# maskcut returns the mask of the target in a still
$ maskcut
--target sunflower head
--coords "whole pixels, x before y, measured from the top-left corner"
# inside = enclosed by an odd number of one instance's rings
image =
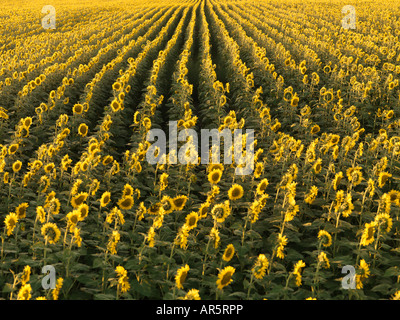
[[[233,257],[235,253],[235,249],[233,245],[234,244],[229,244],[226,248],[223,255],[222,259],[227,262],[229,262]]]
[[[242,186],[238,184],[235,184],[229,189],[228,194],[230,200],[237,200],[243,197],[244,191]]]
[[[228,266],[219,272],[218,279],[216,282],[217,286],[217,288],[221,290],[228,285],[233,281],[232,277],[236,269],[230,266]]]
[[[179,211],[183,209],[187,201],[188,197],[185,195],[180,195],[173,198],[173,203],[176,211]]]
[[[188,265],[187,264],[183,267],[182,267],[178,270],[176,275],[175,278],[176,285],[178,289],[183,289],[183,284],[186,279],[188,273],[190,269]]]

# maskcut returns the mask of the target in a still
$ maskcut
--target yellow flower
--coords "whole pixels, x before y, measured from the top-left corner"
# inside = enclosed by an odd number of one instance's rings
[[[320,129],[319,125],[314,125],[311,129],[311,134],[315,134],[319,132],[320,130]]]
[[[224,203],[216,204],[211,211],[211,213],[216,221],[220,223],[223,223],[228,216],[230,215],[231,211],[229,206],[229,202],[227,199]]]
[[[18,217],[18,219],[22,219],[26,217],[26,210],[28,207],[29,206],[28,203],[21,203],[15,210]]]
[[[381,172],[379,173],[378,184],[379,188],[382,188],[385,184],[388,179],[388,178],[392,177],[392,174],[391,174],[387,172]]]
[[[359,266],[360,274],[357,274],[356,277],[356,288],[358,289],[362,289],[363,287],[363,281],[369,277],[370,273],[369,267],[365,260],[361,258]]]
[[[380,213],[376,215],[374,221],[375,226],[376,226],[379,228],[380,232],[384,232],[385,233],[390,232],[392,225],[393,224],[392,219],[388,213]]]
[[[374,238],[375,228],[376,225],[374,221],[370,223],[366,223],[365,226],[363,233],[361,237],[360,243],[362,246],[366,246],[374,242]]]
[[[177,273],[175,277],[175,282],[178,289],[183,289],[183,284],[185,280],[190,269],[188,265],[187,264],[179,269],[178,269]]]
[[[326,231],[324,230],[320,230],[318,234],[318,239],[320,239],[322,244],[324,247],[328,247],[331,246],[332,242],[332,238],[330,234]]]
[[[113,112],[116,112],[121,109],[121,103],[117,100],[119,99],[114,99],[111,103],[111,107]]]
[[[282,236],[280,233],[278,236],[278,245],[277,252],[276,254],[278,258],[283,259],[284,259],[285,256],[283,251],[285,246],[287,245],[288,238],[286,236]]]
[[[76,103],[73,107],[73,113],[76,114],[82,114],[84,107],[83,109],[83,105],[78,103],[77,105]]]
[[[183,209],[187,201],[188,197],[185,195],[179,195],[179,196],[174,197],[172,201],[176,211],[179,211]]]
[[[81,123],[78,128],[78,133],[80,136],[85,137],[87,135],[88,131],[88,127],[85,123]]]
[[[130,210],[132,207],[134,203],[134,200],[132,196],[125,196],[118,201],[118,205],[121,210]]]
[[[117,266],[115,270],[116,274],[117,272],[118,282],[118,291],[120,291],[122,293],[129,291],[130,287],[129,281],[129,277],[127,275],[127,271],[121,266]]]
[[[14,162],[12,166],[13,172],[15,172],[15,173],[19,171],[20,171],[20,170],[22,166],[22,162],[18,160]]]
[[[340,172],[336,174],[332,183],[333,187],[334,190],[336,191],[338,187],[339,183],[340,184],[342,177],[343,179],[343,174],[344,173]]]
[[[208,181],[212,184],[217,184],[220,180],[222,176],[222,170],[218,169],[214,170],[212,170],[208,175]]]
[[[10,236],[12,233],[18,221],[18,216],[14,213],[9,213],[6,217],[4,221],[5,225],[6,225],[7,232],[7,236]]]
[[[199,293],[199,290],[195,289],[190,289],[192,290],[189,290],[185,296],[186,297],[184,297],[180,299],[187,300],[201,300]]]
[[[269,185],[268,179],[265,178],[261,180],[257,186],[256,192],[259,196],[260,195],[264,194],[266,187],[267,189],[268,183]]]
[[[222,259],[227,262],[229,262],[233,257],[235,253],[235,249],[233,245],[234,244],[229,244],[226,248],[223,255]]]
[[[238,184],[235,184],[229,189],[228,194],[230,200],[237,200],[243,197],[244,191],[242,186]]]
[[[218,279],[216,282],[217,286],[217,288],[221,290],[228,285],[233,281],[232,277],[236,269],[230,266],[228,266],[219,272]]]
[[[100,200],[100,206],[103,207],[107,206],[111,199],[111,193],[108,191],[107,191],[103,193]]]
[[[31,293],[32,289],[30,284],[24,284],[20,289],[18,293],[18,295],[17,299],[20,300],[29,300],[31,297]]]
[[[304,201],[309,204],[312,204],[317,196],[318,194],[318,188],[316,186],[312,186]]]
[[[28,265],[24,267],[21,277],[21,281],[22,285],[24,285],[28,282],[29,282],[30,279],[31,269],[29,265]]]
[[[18,151],[19,145],[17,144],[11,144],[8,149],[8,151],[9,155],[13,155],[12,154],[16,153],[17,149]]]
[[[330,268],[329,259],[327,257],[325,252],[320,252],[320,254],[318,256],[318,262],[323,264],[324,268],[326,269]]]
[[[72,208],[77,208],[86,201],[87,197],[88,197],[88,193],[86,192],[82,192],[76,195],[71,198],[71,205],[74,207]]]
[[[50,244],[54,244],[57,243],[60,238],[61,233],[56,224],[47,222],[49,223],[44,224],[41,229],[41,233],[44,237]]]
[[[186,216],[186,220],[185,224],[187,225],[188,229],[189,230],[190,230],[194,229],[197,225],[198,220],[199,218],[197,212],[192,212]]]
[[[252,269],[252,272],[256,279],[261,279],[265,276],[266,270],[269,264],[269,262],[265,255],[263,254],[259,254],[259,255],[256,262]]]
[[[108,251],[113,255],[117,253],[116,247],[118,243],[120,240],[120,234],[118,231],[114,230],[110,236],[107,246],[107,251]]]
[[[305,263],[301,260],[299,260],[294,267],[294,269],[293,273],[296,277],[296,284],[297,286],[301,286],[301,279],[302,281],[301,272],[301,268],[303,268],[305,267]]]
[[[313,166],[313,169],[316,174],[320,173],[322,168],[322,159],[320,158],[316,161],[315,162]]]
[[[52,292],[53,300],[58,300],[59,294],[63,284],[63,278],[58,278],[56,283],[56,287]]]

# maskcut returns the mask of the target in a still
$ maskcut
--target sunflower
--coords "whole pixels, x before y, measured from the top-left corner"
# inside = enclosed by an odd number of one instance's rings
[[[230,266],[228,266],[219,272],[218,278],[216,282],[217,286],[217,288],[221,290],[228,285],[233,281],[232,277],[236,269]]]
[[[117,100],[119,99],[114,99],[111,103],[111,108],[113,112],[116,112],[121,109],[121,103]]]
[[[216,221],[220,223],[223,223],[228,216],[230,215],[231,211],[229,206],[229,202],[227,199],[224,203],[216,204],[211,211],[211,213]]]
[[[178,269],[177,273],[175,277],[175,282],[178,289],[183,289],[183,284],[186,279],[188,273],[190,269],[188,265],[187,264],[179,269]]]
[[[379,173],[378,184],[379,188],[382,188],[385,184],[388,179],[388,178],[392,177],[392,174],[391,174],[387,172],[381,172]]]
[[[211,230],[209,235],[210,239],[214,241],[214,248],[217,249],[220,243],[220,239],[219,232],[218,228],[214,226]]]
[[[393,224],[392,219],[388,213],[380,213],[376,215],[374,221],[375,225],[379,228],[380,232],[384,232],[385,233],[390,232],[391,229]]]
[[[80,136],[85,137],[87,135],[88,131],[88,127],[85,123],[81,123],[78,128],[78,133]]]
[[[121,266],[117,266],[115,270],[116,274],[117,272],[118,282],[118,291],[120,291],[122,293],[129,291],[130,287],[129,278],[127,275],[127,271]]]
[[[76,114],[82,114],[84,107],[83,109],[83,105],[78,103],[77,105],[76,103],[73,107],[73,113]]]
[[[259,162],[257,162],[255,168],[254,172],[253,174],[255,178],[259,178],[263,172],[264,171],[264,167],[263,163]]]
[[[10,155],[15,154],[19,147],[19,145],[17,144],[11,144],[8,149],[9,156]]]
[[[113,156],[108,155],[104,157],[102,163],[105,166],[113,162],[114,159]]]
[[[315,134],[319,132],[320,130],[320,129],[319,125],[314,125],[311,129],[310,133],[313,134]]]
[[[322,167],[321,163],[322,165],[322,159],[320,158],[316,160],[313,166],[313,169],[316,174],[319,174],[321,171]]]
[[[14,213],[9,213],[6,217],[4,221],[5,225],[6,225],[7,232],[7,236],[10,236],[12,233],[18,221],[18,216]]]
[[[279,234],[278,237],[278,243],[277,252],[276,254],[278,258],[283,259],[284,259],[285,255],[283,251],[284,251],[284,248],[287,244],[288,238],[286,236],[282,236],[282,234]]]
[[[187,300],[201,300],[199,293],[199,290],[196,289],[192,289],[188,291],[186,295],[182,298],[180,299]]]
[[[149,206],[148,211],[147,209],[148,214],[153,215],[158,215],[160,212],[161,207],[162,209],[162,204],[160,203],[156,203]]]
[[[107,206],[108,204],[111,200],[111,193],[108,191],[107,191],[103,193],[100,199],[100,206],[103,207]]]
[[[43,225],[41,229],[41,233],[50,244],[54,244],[57,243],[60,238],[61,233],[59,229],[56,224],[52,223],[47,223]]]
[[[222,176],[222,170],[218,169],[217,169],[210,171],[210,173],[208,175],[208,181],[212,184],[217,184],[220,180]]]
[[[318,262],[323,264],[323,266],[325,269],[329,269],[330,268],[329,259],[327,257],[325,252],[321,251],[319,255],[318,256]]]
[[[26,216],[26,210],[29,206],[28,203],[21,203],[15,210],[19,220],[20,219],[27,217]]]
[[[147,235],[146,234],[146,239],[149,244],[149,247],[154,247],[155,243],[155,231],[154,227],[150,227],[150,228]]]
[[[63,284],[63,278],[58,278],[57,280],[55,289],[52,292],[53,301],[54,300],[58,300],[59,294]]]
[[[264,194],[266,187],[267,189],[268,183],[269,185],[268,179],[265,178],[261,180],[257,186],[256,191],[257,194],[260,195]]]
[[[374,242],[374,236],[376,223],[374,221],[370,223],[366,223],[365,226],[363,233],[361,237],[360,243],[362,246],[366,246]]]
[[[369,265],[368,265],[364,259],[362,259],[360,260],[359,269],[359,274],[356,275],[356,288],[358,289],[362,289],[363,287],[363,281],[369,277],[370,273]]]
[[[80,218],[80,213],[78,210],[74,210],[70,212],[66,215],[66,216],[68,223],[69,228],[69,232],[73,232],[74,227],[76,226]]]
[[[86,201],[87,197],[88,197],[88,193],[86,192],[82,192],[76,195],[71,198],[71,205],[74,207],[72,208],[77,208]]]
[[[318,234],[318,239],[320,239],[322,244],[324,247],[328,247],[331,246],[332,242],[332,238],[330,234],[326,231],[324,230],[320,230]]]
[[[123,191],[123,196],[133,196],[133,191],[134,191],[132,186],[129,184],[125,184]]]
[[[120,240],[120,234],[118,231],[114,230],[110,236],[107,246],[107,251],[108,251],[113,255],[115,255],[117,252],[116,247],[118,243]]]
[[[268,267],[269,263],[269,262],[265,255],[260,253],[252,269],[252,272],[255,278],[260,280],[261,279],[265,276],[267,267]]]
[[[24,267],[21,277],[21,281],[22,285],[24,285],[28,282],[29,282],[30,279],[31,269],[29,265],[28,265]]]
[[[88,216],[89,208],[90,207],[86,204],[82,204],[78,207],[77,211],[78,209],[79,215],[79,220],[82,221]]]
[[[209,211],[210,205],[210,203],[209,202],[206,202],[202,203],[198,211],[199,219],[202,219],[206,217]]]
[[[334,190],[336,191],[340,183],[342,178],[343,178],[343,174],[344,173],[340,172],[336,174],[332,183]]]
[[[132,196],[129,196],[127,195],[123,197],[118,201],[118,205],[121,210],[130,210],[132,207],[134,203],[134,200]]]
[[[295,264],[293,274],[294,275],[296,276],[296,284],[297,286],[301,286],[301,278],[302,280],[301,273],[301,269],[305,267],[305,263],[301,260],[300,260]]]
[[[17,299],[20,300],[30,300],[31,296],[32,289],[30,284],[24,284],[20,289],[18,293]]]
[[[237,200],[243,197],[244,191],[242,186],[238,184],[234,184],[229,190],[228,192],[228,196],[230,200]]]
[[[186,216],[186,220],[185,224],[188,226],[188,230],[190,230],[194,229],[197,225],[198,219],[199,221],[199,217],[197,213],[198,212],[192,212]]]
[[[363,169],[359,166],[355,166],[357,167],[352,167],[347,169],[346,174],[348,178],[349,181],[352,182],[353,186],[358,186],[356,185],[360,184],[363,179],[361,169]]]
[[[304,201],[308,204],[312,204],[316,198],[318,194],[318,187],[314,186],[312,186],[309,191],[307,195],[306,196]]]
[[[188,197],[185,195],[179,195],[179,196],[174,197],[172,201],[176,211],[179,211],[183,209],[187,201]]]
[[[36,219],[37,219],[42,223],[44,223],[46,218],[46,212],[42,206],[38,206],[36,209],[36,214],[37,212]]]
[[[233,245],[234,244],[229,244],[226,248],[223,255],[222,259],[227,262],[229,262],[233,257],[235,253],[235,249]]]
[[[20,170],[22,166],[22,162],[19,160],[18,160],[14,162],[12,166],[13,173],[14,171],[15,173],[19,171],[20,171]]]

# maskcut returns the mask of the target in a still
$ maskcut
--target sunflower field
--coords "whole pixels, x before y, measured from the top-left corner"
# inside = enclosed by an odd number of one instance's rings
[[[398,0],[369,1],[231,0],[87,0],[53,1],[3,0],[0,5],[0,144],[0,298],[9,300],[174,299],[276,300],[287,299],[400,299],[400,13]],[[151,144],[146,137],[152,128],[168,132],[168,122],[176,121],[179,132],[188,129],[250,129],[254,130],[254,171],[248,175],[234,174],[240,163],[176,164],[170,152],[163,163],[151,164],[145,158]],[[342,27],[344,5],[353,5],[356,11],[356,29]],[[55,10],[55,28],[44,28],[42,7],[51,4]],[[54,269],[52,287],[43,286],[48,266]]]

